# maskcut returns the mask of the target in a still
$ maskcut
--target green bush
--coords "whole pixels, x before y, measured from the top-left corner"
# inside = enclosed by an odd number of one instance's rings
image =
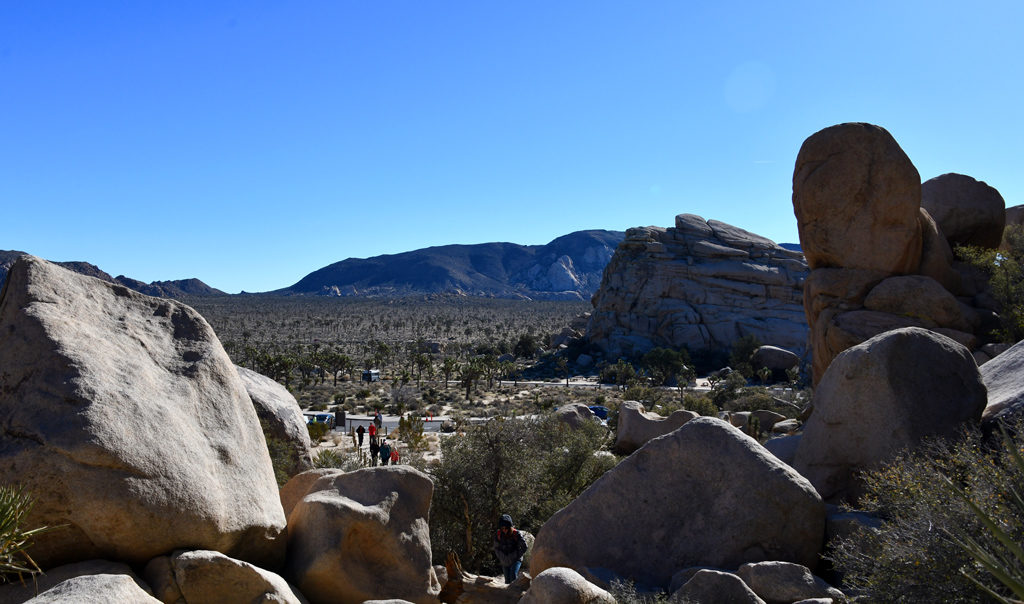
[[[1006,448],[988,446],[978,433],[972,431],[953,444],[928,443],[913,453],[903,455],[882,469],[863,474],[866,491],[860,506],[884,519],[880,530],[861,529],[849,538],[830,544],[828,558],[844,577],[844,585],[862,592],[869,602],[927,602],[966,603],[999,601],[984,593],[977,583],[1001,595],[1011,595],[998,579],[979,565],[962,545],[967,539],[994,549],[997,545],[981,518],[972,509],[971,503],[989,517],[997,519],[998,525],[1016,543],[1024,542],[1024,505],[1015,505],[1018,494],[1024,493],[1024,469],[1011,461]],[[1019,424],[1013,446],[1019,450],[1023,444]]]
[[[958,258],[983,271],[989,278],[990,290],[999,307],[1000,327],[996,335],[1003,342],[1013,343],[1024,339],[1024,225],[1008,225],[1004,231],[1002,249],[996,250],[970,246],[956,247],[956,253]]]
[[[351,471],[365,467],[370,466],[370,461],[367,456],[359,453],[355,453],[347,455],[334,449],[322,449],[313,459],[313,466],[316,468],[332,468],[341,469],[345,471]]]
[[[719,409],[710,398],[703,394],[687,393],[683,396],[682,408],[691,411],[695,412],[702,416],[717,417]]]
[[[28,553],[33,538],[56,527],[41,527],[25,531],[23,524],[33,505],[32,497],[20,486],[0,485],[0,583],[6,583],[15,580],[24,580],[24,575],[35,575],[42,571]]]
[[[325,437],[329,430],[329,426],[325,423],[321,422],[313,422],[307,424],[307,428],[311,441],[314,445],[320,442]]]
[[[435,560],[443,560],[450,550],[457,553],[468,571],[494,574],[498,569],[491,553],[493,532],[502,513],[511,514],[518,527],[535,533],[553,513],[571,501],[615,463],[614,455],[596,455],[607,439],[607,431],[595,422],[574,430],[549,416],[541,419],[511,419],[497,418],[467,429],[465,435],[448,437],[442,441],[442,461],[432,472],[435,486],[430,517],[431,541]]]

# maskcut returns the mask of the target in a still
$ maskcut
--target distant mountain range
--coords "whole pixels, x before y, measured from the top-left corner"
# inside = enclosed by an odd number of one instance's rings
[[[473,296],[534,299],[589,299],[599,286],[604,268],[624,236],[622,231],[586,230],[559,237],[547,244],[530,246],[511,243],[493,243],[437,246],[403,253],[362,259],[350,258],[314,271],[290,287],[270,293],[282,295],[373,296],[395,296],[415,294],[452,293]]]
[[[307,295],[377,297],[443,293],[473,296],[533,299],[589,299],[600,284],[602,273],[625,232],[588,229],[562,236],[545,245],[528,246],[509,243],[489,243],[469,245],[448,245],[362,259],[350,258],[314,271],[290,287],[255,295]],[[144,282],[124,276],[113,277],[96,266],[86,262],[75,261],[56,263],[77,272],[122,285],[151,296],[178,298],[196,296],[228,296],[197,279]],[[22,251],[0,251],[0,285],[5,280],[9,268]]]
[[[106,281],[123,285],[129,288],[151,296],[170,298],[180,298],[190,296],[222,296],[229,295],[224,292],[211,287],[197,279],[190,279],[166,281],[156,281],[148,284],[138,280],[123,276],[113,277],[93,264],[80,261],[55,262],[57,264],[74,271]],[[5,280],[10,267],[18,257],[25,252],[0,250],[0,287]]]

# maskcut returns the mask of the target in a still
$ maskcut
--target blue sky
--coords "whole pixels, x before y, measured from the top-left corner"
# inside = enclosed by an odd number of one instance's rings
[[[330,262],[437,245],[494,241],[541,244],[574,230],[671,224],[683,212],[725,221],[781,242],[798,240],[791,202],[792,167],[801,142],[820,128],[847,121],[875,122],[892,132],[925,179],[947,172],[967,173],[999,189],[1009,206],[1024,203],[1022,99],[1024,95],[1024,2],[814,2],[400,1],[260,2],[0,1],[0,249],[17,249],[55,260],[84,260],[143,281],[197,277],[228,292],[280,289]]]

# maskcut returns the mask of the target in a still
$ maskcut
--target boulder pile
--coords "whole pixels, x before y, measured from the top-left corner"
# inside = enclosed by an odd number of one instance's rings
[[[803,303],[810,332],[813,378],[817,384],[834,358],[842,351],[883,332],[903,327],[922,327],[941,333],[973,350],[978,349],[997,322],[990,296],[985,295],[985,279],[968,266],[955,261],[951,246],[964,244],[985,247],[998,247],[1005,220],[1003,199],[995,189],[964,175],[946,174],[922,183],[917,170],[892,136],[883,128],[869,124],[853,123],[831,126],[809,137],[799,151],[793,175],[793,202],[803,251],[811,271],[804,285]]]
[[[689,214],[677,215],[674,228],[646,227],[629,229],[604,272],[600,288],[592,299],[594,309],[587,324],[585,339],[608,358],[635,357],[657,347],[723,351],[745,336],[755,336],[762,342],[804,354],[807,330],[801,300],[803,283],[808,270],[801,254],[778,246],[774,242],[731,225]]]

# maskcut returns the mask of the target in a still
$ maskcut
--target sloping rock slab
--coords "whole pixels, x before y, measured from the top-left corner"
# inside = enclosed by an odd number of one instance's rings
[[[995,421],[1012,421],[1024,415],[1024,340],[984,364],[979,370],[988,392],[988,403],[982,415],[983,421],[987,423]]]
[[[207,322],[191,308],[173,301],[148,297],[118,285],[80,275],[34,257],[23,257],[11,268],[0,302],[0,482],[24,484],[37,501],[26,525],[68,525],[40,536],[31,553],[44,568],[60,563],[100,557],[139,563],[179,547],[205,547],[255,562],[278,564],[283,554],[284,519],[271,464],[257,416],[234,367]]]
[[[96,575],[85,575],[67,579],[26,602],[33,604],[108,604],[114,602],[121,604],[161,604],[158,600],[148,593],[129,576],[121,574],[100,574]]]
[[[749,561],[784,560],[814,566],[823,541],[826,508],[810,483],[748,436],[719,419],[702,417],[690,421],[674,432],[651,441],[600,478],[589,489],[546,522],[537,536],[530,567],[534,576],[553,566],[570,567],[604,588],[610,576],[626,577],[646,585],[668,586],[675,571],[690,566],[737,567]]]

